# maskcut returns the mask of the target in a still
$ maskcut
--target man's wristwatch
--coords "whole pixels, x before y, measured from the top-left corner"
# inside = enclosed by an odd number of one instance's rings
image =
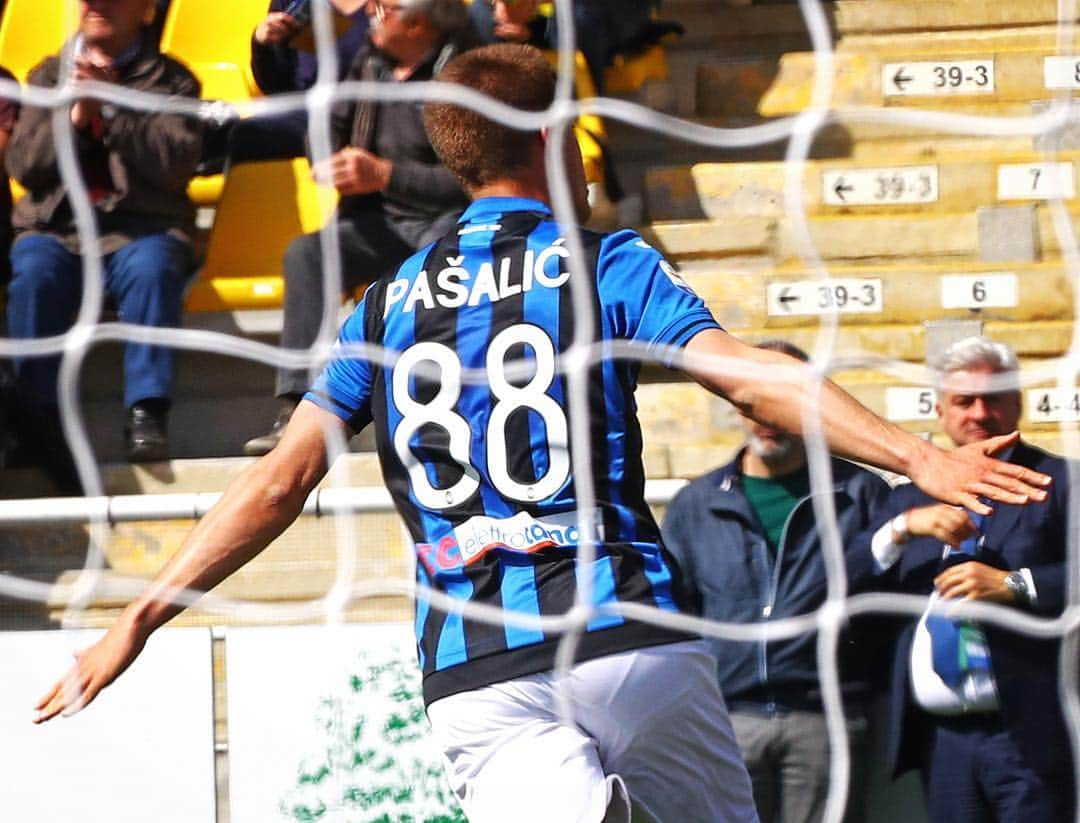
[[[1029,605],[1031,601],[1031,593],[1025,576],[1019,571],[1010,571],[1003,580],[1006,587],[1012,594],[1017,602],[1024,605]]]

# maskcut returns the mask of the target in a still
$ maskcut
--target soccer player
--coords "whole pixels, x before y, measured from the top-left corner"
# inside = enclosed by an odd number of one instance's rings
[[[340,333],[343,348],[300,404],[279,446],[232,485],[150,587],[39,703],[37,721],[81,709],[134,660],[151,632],[181,610],[175,591],[209,589],[258,553],[298,515],[306,497],[327,470],[327,441],[374,422],[386,482],[416,544],[420,590],[415,621],[425,697],[434,734],[447,759],[449,777],[471,821],[628,821],[630,800],[657,821],[707,822],[756,820],[749,784],[715,680],[715,664],[705,643],[688,634],[629,618],[624,606],[649,606],[655,615],[678,612],[674,574],[644,498],[640,429],[633,406],[637,359],[591,361],[582,345],[631,341],[658,353],[685,348],[689,373],[757,420],[797,433],[810,392],[806,365],[776,352],[754,349],[726,334],[660,255],[633,232],[576,235],[584,256],[572,261],[569,239],[576,226],[554,220],[544,161],[549,131],[506,128],[463,106],[430,102],[424,114],[433,145],[475,199],[456,228],[374,285]],[[834,452],[904,473],[938,498],[985,512],[980,496],[1017,503],[1045,498],[1044,475],[988,456],[1016,439],[1008,435],[947,453],[877,418],[829,382],[820,390],[820,412]],[[554,78],[539,50],[506,43],[468,52],[446,66],[440,79],[470,87],[524,111],[543,112],[554,100]],[[587,211],[584,172],[570,133],[557,145],[580,220]],[[573,665],[564,679],[553,673],[565,625],[574,630]],[[484,622],[467,605],[503,608],[520,619]],[[400,355],[368,361],[347,346],[372,343]],[[592,601],[574,608],[581,581],[588,581]],[[428,589],[458,605],[447,610],[426,595]],[[563,627],[519,618],[565,618]],[[572,723],[563,723],[559,706],[572,710]]]

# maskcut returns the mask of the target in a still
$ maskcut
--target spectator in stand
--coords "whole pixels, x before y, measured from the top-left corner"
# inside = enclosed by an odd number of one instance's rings
[[[170,5],[171,0],[154,0],[155,12],[153,21],[150,25],[150,29],[155,42],[159,43],[163,29],[166,15]]]
[[[312,170],[318,180],[335,185],[341,197],[337,218],[345,292],[374,281],[419,248],[445,233],[455,223],[468,200],[458,180],[439,161],[424,130],[420,107],[411,102],[379,102],[363,100],[343,102],[334,107],[331,124],[333,155]],[[393,83],[429,81],[449,59],[471,45],[471,27],[462,0],[374,0],[367,5],[370,17],[370,40],[357,55],[346,79]],[[284,262],[285,291],[282,345],[291,349],[306,349],[315,342],[323,319],[323,259],[319,232],[298,237],[288,248]],[[281,407],[269,433],[246,442],[244,450],[247,455],[263,455],[277,444],[292,413],[309,385],[309,370],[281,368],[277,373],[276,393]]]
[[[732,462],[690,483],[673,498],[663,522],[663,541],[678,562],[695,612],[715,621],[758,624],[810,614],[825,603],[828,582],[821,539],[814,510],[806,450],[801,438],[743,417],[748,441]],[[712,637],[710,644],[719,666],[718,677],[737,740],[752,781],[755,804],[762,823],[819,823],[823,817],[829,785],[829,745],[818,666],[816,634],[806,633],[793,638],[747,642]],[[845,821],[852,823],[866,819],[865,765],[868,754],[868,704],[871,693],[869,662],[874,656],[867,625],[855,620],[843,634],[838,656],[852,767]],[[831,495],[844,548],[874,521],[874,512],[888,496],[889,487],[879,475],[842,459],[831,459]],[[769,341],[757,347],[807,361],[804,351],[782,341]]]
[[[1069,484],[1076,469],[1067,462],[1020,440],[1000,455],[1002,460],[1054,477],[1048,498],[1028,506],[998,504],[985,516],[936,502],[909,484],[894,489],[873,528],[865,531],[849,558],[849,578],[854,589],[869,587],[929,596],[927,613],[907,621],[895,647],[887,743],[889,769],[898,774],[917,767],[922,775],[929,819],[935,823],[990,823],[995,820],[1046,823],[1075,820],[1074,759],[1063,713],[1062,664],[1076,673],[1076,657],[1063,657],[1060,637],[1040,637],[1006,628],[1004,623],[953,618],[947,609],[928,611],[938,600],[997,603],[1017,615],[1058,618],[1068,603],[1067,545],[1075,530]],[[1021,416],[1019,365],[1015,352],[1006,345],[977,336],[955,342],[937,362],[939,398],[936,409],[943,432],[959,447],[967,447],[1016,430]]]
[[[605,88],[605,72],[618,54],[635,54],[658,42],[667,34],[683,34],[683,27],[678,23],[653,19],[653,11],[660,6],[659,0],[573,0],[573,10],[576,47],[583,54],[598,93],[603,95]],[[509,42],[527,43],[548,50],[558,48],[557,18],[541,15],[539,0],[474,0],[469,9],[479,40],[484,43]]]
[[[287,0],[272,0],[268,14],[254,31],[251,46],[251,68],[258,87],[266,95],[304,91],[315,84],[317,77],[317,57],[313,52],[296,47],[296,39],[310,24],[310,14],[298,20],[285,10],[293,4]],[[227,131],[227,145],[224,151],[228,162],[241,162],[300,157],[305,154],[308,123],[306,108],[280,115],[255,117],[235,122]],[[344,79],[357,53],[365,42],[368,29],[367,0],[330,0],[336,15],[348,16],[350,24],[337,40],[338,81]]]
[[[17,444],[15,432],[15,419],[16,402],[13,377],[10,361],[0,359],[0,467],[6,466]],[[0,187],[0,291],[5,291],[10,278],[10,267],[9,254],[12,237],[11,220],[12,203],[10,187],[5,179]],[[8,142],[18,116],[19,106],[17,101],[9,97],[0,96],[0,167],[3,167]],[[0,67],[0,79],[14,82],[15,78],[7,69]],[[0,326],[7,328],[1,317]]]
[[[9,252],[12,239],[11,217],[12,211],[11,190],[5,179],[0,189],[0,287],[6,286],[10,278],[10,267]],[[0,168],[4,164],[10,138],[18,117],[19,107],[18,101],[10,97],[0,96]],[[6,68],[0,67],[0,79],[14,82],[15,78]]]
[[[191,242],[195,211],[185,192],[201,153],[201,123],[174,113],[137,111],[90,97],[78,97],[69,112],[79,164],[96,220],[107,295],[116,303],[121,321],[157,327],[176,326],[180,323],[183,291],[193,271]],[[13,219],[16,236],[10,255],[13,269],[7,320],[12,338],[27,339],[63,334],[70,326],[82,299],[84,249],[76,228],[68,187],[59,170],[53,110],[24,105],[7,151],[7,170],[28,192],[15,206]],[[80,0],[80,31],[70,48],[75,86],[91,81],[173,97],[199,97],[199,82],[184,66],[160,53],[150,25],[156,12],[153,0]],[[167,455],[166,422],[173,382],[173,355],[166,346],[127,344],[124,359],[127,457],[133,461],[163,460]],[[67,489],[74,485],[71,464],[59,425],[57,382],[59,357],[16,357],[16,374],[28,397],[32,439],[44,464]],[[47,57],[29,76],[30,85],[56,87],[61,81],[61,57]]]
[[[501,42],[526,43],[542,49],[555,49],[553,18],[539,14],[539,0],[474,0],[469,7],[474,28],[481,43],[490,44]]]

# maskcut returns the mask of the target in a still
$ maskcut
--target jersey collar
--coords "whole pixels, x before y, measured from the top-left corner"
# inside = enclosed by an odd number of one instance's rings
[[[459,223],[482,221],[509,212],[531,211],[544,213],[548,215],[552,214],[550,207],[541,201],[529,198],[494,196],[479,199],[470,204],[461,217]]]

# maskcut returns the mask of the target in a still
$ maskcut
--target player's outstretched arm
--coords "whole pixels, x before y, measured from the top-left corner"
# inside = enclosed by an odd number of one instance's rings
[[[59,714],[73,714],[87,705],[134,661],[151,633],[185,608],[174,596],[181,591],[208,591],[259,553],[300,514],[305,500],[327,471],[325,436],[328,428],[343,431],[343,421],[310,403],[302,402],[294,413],[283,438],[275,449],[230,484],[221,501],[197,524],[175,556],[168,562],[143,595],[129,605],[100,641],[76,655],[76,660],[70,671],[49,690],[36,705],[34,721],[39,724]]]
[[[943,502],[959,505],[982,515],[992,509],[981,499],[1016,504],[1045,499],[1051,478],[1026,468],[994,459],[991,455],[1017,441],[1017,432],[946,452],[878,417],[829,380],[824,380],[816,400],[827,442],[832,453],[908,476],[919,488]],[[812,408],[815,401],[810,366],[778,352],[754,348],[715,328],[696,334],[686,346],[685,370],[705,387],[731,401],[744,414],[767,425],[802,434],[804,408]]]

